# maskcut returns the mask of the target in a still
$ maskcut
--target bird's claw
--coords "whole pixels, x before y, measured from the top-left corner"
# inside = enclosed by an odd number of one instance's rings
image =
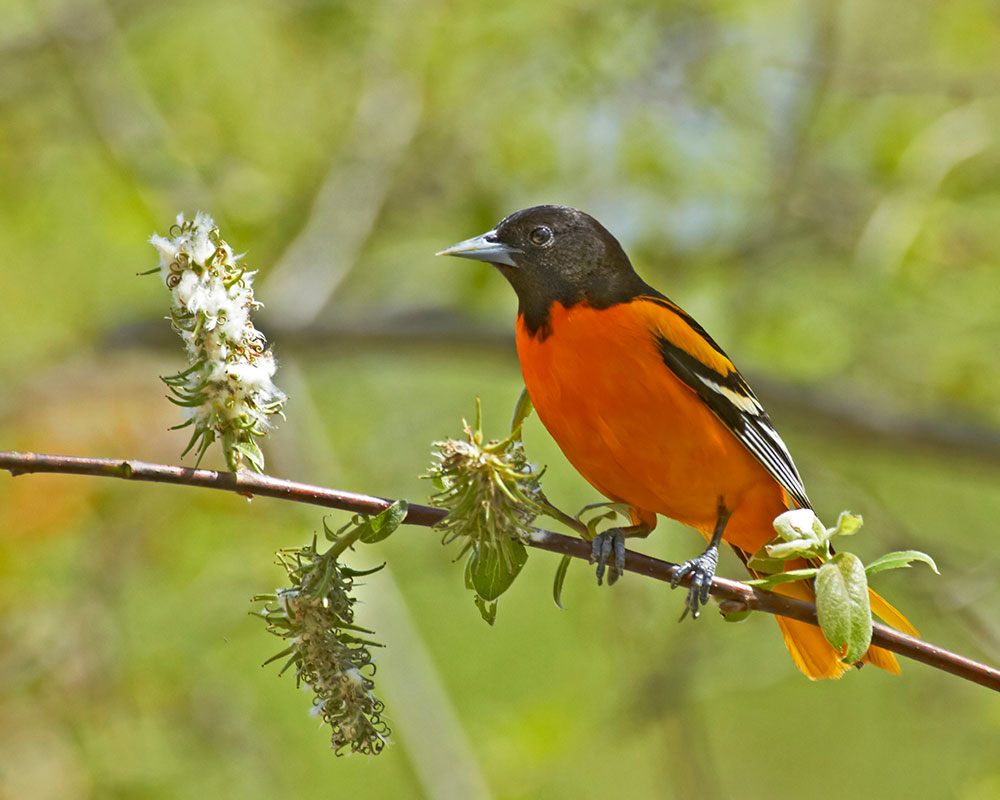
[[[592,552],[589,560],[591,564],[597,563],[596,573],[598,584],[602,584],[606,566],[609,567],[608,574],[608,584],[613,585],[624,572],[625,564],[625,538],[620,529],[614,528],[598,534],[592,542]],[[614,560],[608,565],[608,558],[614,553]]]
[[[715,574],[719,556],[717,547],[713,546],[696,558],[687,561],[677,569],[671,581],[671,588],[676,588],[687,573],[692,573],[692,577],[685,602],[685,607],[681,617],[681,621],[690,612],[693,618],[698,618],[701,607],[707,604],[713,578]]]

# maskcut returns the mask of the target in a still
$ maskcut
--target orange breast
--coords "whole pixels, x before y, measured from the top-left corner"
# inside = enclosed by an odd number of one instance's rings
[[[649,302],[632,302],[597,311],[581,304],[568,309],[557,303],[550,309],[551,334],[545,338],[531,336],[519,318],[517,329],[517,347],[525,384],[540,419],[571,463],[601,494],[640,510],[665,515],[710,534],[715,525],[719,496],[733,512],[724,538],[752,552],[774,535],[770,522],[787,507],[780,486],[691,390],[666,367],[658,351],[654,331],[682,335],[683,331],[670,331],[676,316]]]

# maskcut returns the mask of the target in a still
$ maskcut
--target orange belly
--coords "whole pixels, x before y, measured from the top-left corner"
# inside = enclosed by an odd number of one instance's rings
[[[600,492],[614,501],[627,503],[650,519],[656,513],[681,521],[709,536],[715,525],[720,496],[732,513],[723,538],[748,551],[755,551],[773,536],[772,519],[788,508],[782,488],[690,389],[669,370],[660,357],[652,331],[657,330],[656,305],[641,303],[622,304],[598,311],[580,304],[567,309],[557,302],[550,310],[551,335],[532,337],[518,319],[517,347],[526,387],[540,419],[572,465]]]

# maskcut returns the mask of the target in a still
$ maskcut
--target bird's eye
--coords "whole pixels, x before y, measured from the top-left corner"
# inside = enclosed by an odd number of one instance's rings
[[[529,238],[532,243],[537,246],[545,246],[552,242],[553,236],[552,230],[545,226],[540,226],[533,229],[529,234]]]

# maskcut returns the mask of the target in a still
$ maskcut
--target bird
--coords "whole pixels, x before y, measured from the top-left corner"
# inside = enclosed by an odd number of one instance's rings
[[[671,584],[676,587],[683,574],[693,575],[684,604],[694,617],[707,602],[721,541],[729,544],[744,563],[774,536],[773,519],[791,508],[812,508],[805,487],[789,451],[757,397],[725,352],[696,320],[640,277],[617,239],[595,217],[567,206],[539,205],[512,213],[490,230],[437,253],[485,262],[495,267],[511,285],[518,299],[515,341],[525,387],[537,415],[572,466],[604,497],[628,507],[631,525],[612,528],[594,537],[592,562],[596,561],[599,583],[607,565],[610,584],[624,571],[626,538],[647,536],[656,526],[660,514],[700,531],[709,544],[702,554],[682,564]],[[786,645],[797,667],[811,679],[837,678],[850,668],[816,626],[776,615]],[[916,636],[911,623],[883,598],[870,591],[871,610],[892,626]],[[861,661],[898,674],[899,665],[892,653],[872,645]],[[810,582],[798,581],[774,586],[774,591],[811,602],[816,598]],[[801,560],[785,562],[785,570],[809,566]]]

